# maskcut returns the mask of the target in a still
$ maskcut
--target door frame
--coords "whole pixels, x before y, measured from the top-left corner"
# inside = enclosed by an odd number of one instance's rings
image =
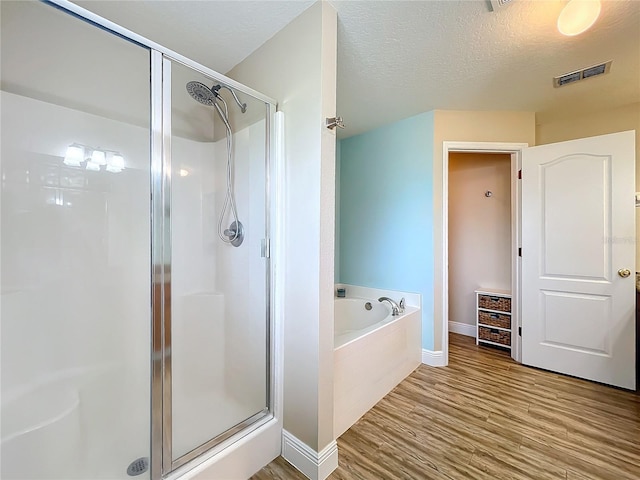
[[[511,282],[512,304],[512,345],[511,356],[516,362],[521,362],[521,338],[517,333],[520,326],[520,310],[521,260],[518,254],[518,249],[521,245],[521,186],[518,180],[518,173],[521,169],[522,150],[529,147],[528,143],[474,142],[443,141],[442,176],[442,264],[442,272],[436,272],[436,280],[440,279],[442,283],[442,307],[440,312],[436,312],[436,318],[440,317],[442,321],[442,351],[445,367],[449,362],[449,286],[448,282],[449,250],[448,246],[449,236],[448,216],[449,204],[448,196],[449,192],[449,154],[453,152],[462,153],[495,153],[510,154],[511,158],[511,230],[512,238],[511,265],[512,269]]]

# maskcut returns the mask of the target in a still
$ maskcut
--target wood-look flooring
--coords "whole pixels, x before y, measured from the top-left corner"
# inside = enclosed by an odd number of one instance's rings
[[[421,366],[417,369],[338,439],[339,467],[330,475],[329,480],[423,479],[446,480],[456,479],[579,480],[640,480],[640,395],[573,378],[526,367],[513,362],[506,353],[485,347],[476,347],[473,338],[452,334],[450,344],[450,366],[442,368]],[[254,475],[251,480],[283,479],[294,480],[307,478],[280,457]]]

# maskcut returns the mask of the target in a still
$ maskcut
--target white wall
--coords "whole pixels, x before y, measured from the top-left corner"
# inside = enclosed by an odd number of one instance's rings
[[[449,292],[449,321],[476,325],[476,303],[474,291],[479,288],[511,289],[511,157],[507,154],[453,153],[449,154]],[[486,191],[492,191],[492,197],[485,197]]]
[[[285,292],[278,292],[285,297],[284,328],[284,428],[315,451],[320,451],[333,440],[333,325],[335,158],[335,134],[323,127],[324,117],[335,115],[336,34],[337,24],[336,13],[327,2],[317,2],[250,56],[229,72],[229,76],[278,100],[278,109],[285,114],[286,196],[285,219]]]

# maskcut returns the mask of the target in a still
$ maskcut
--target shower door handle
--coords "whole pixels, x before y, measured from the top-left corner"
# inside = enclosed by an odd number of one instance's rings
[[[270,258],[270,240],[268,239],[262,239],[261,242],[261,257],[266,258]]]

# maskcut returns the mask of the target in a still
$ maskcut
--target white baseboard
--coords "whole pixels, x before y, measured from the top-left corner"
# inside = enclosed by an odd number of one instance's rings
[[[338,449],[336,440],[332,442],[321,451],[317,452],[289,432],[283,429],[282,432],[282,456],[297,469],[311,480],[325,480],[338,466]]]
[[[443,351],[434,351],[422,349],[422,363],[430,366],[434,366],[438,367],[441,366],[446,366],[445,359]]]
[[[464,323],[452,321],[449,321],[449,332],[463,335],[468,336],[475,338],[476,336],[476,326]]]

